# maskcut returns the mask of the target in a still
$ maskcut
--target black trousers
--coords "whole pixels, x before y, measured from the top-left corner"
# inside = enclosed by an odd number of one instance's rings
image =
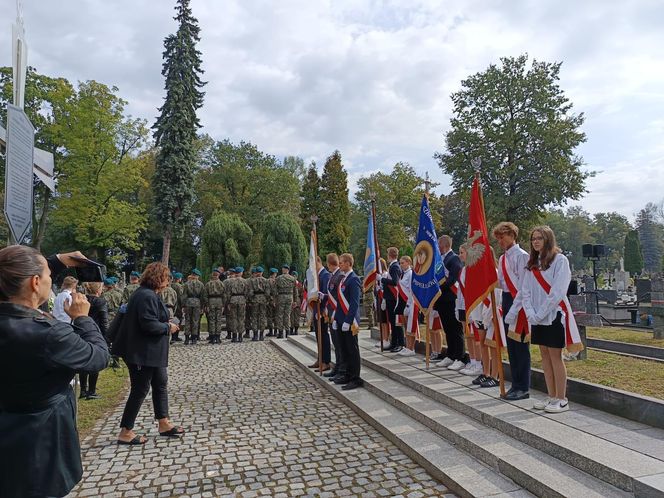
[[[334,344],[335,360],[335,366],[334,370],[338,373],[342,374],[347,372],[347,368],[346,359],[344,356],[344,351],[341,342],[340,333],[342,332],[339,330],[335,330],[330,326],[330,333],[333,346]]]
[[[79,376],[80,386],[81,392],[96,393],[96,387],[99,375],[99,372],[90,373],[88,372],[79,372]]]
[[[391,331],[391,336],[390,347],[405,346],[405,338],[404,331],[402,326],[396,324],[396,315],[395,310],[396,302],[388,299],[385,300],[386,306],[386,311]]]
[[[460,322],[456,319],[455,312],[455,301],[439,301],[436,304],[446,338],[447,346],[447,352],[446,356],[453,360],[458,360],[462,361],[464,357],[464,340],[462,327]]]
[[[331,351],[330,336],[328,333],[328,324],[322,317],[320,321],[321,346],[321,353],[323,363],[328,364],[331,362]],[[318,319],[313,320],[315,336],[318,342]]]
[[[127,364],[129,372],[131,385],[130,392],[123,414],[120,426],[127,429],[133,429],[135,421],[144,400],[148,393],[151,386],[152,388],[152,397],[155,419],[160,419],[168,417],[168,404],[167,383],[168,379],[166,367],[151,367],[139,366],[132,364]]]
[[[346,370],[345,375],[351,380],[355,380],[360,378],[361,362],[358,340],[357,335],[353,335],[351,331],[340,331],[340,343],[343,351],[343,355],[346,361]]]
[[[531,364],[530,346],[529,343],[515,340],[507,336],[507,345],[512,381],[512,387],[514,390],[529,391],[530,384]],[[503,316],[507,315],[513,303],[513,298],[509,292],[502,292],[502,299]],[[505,330],[507,331],[509,327],[505,323]]]

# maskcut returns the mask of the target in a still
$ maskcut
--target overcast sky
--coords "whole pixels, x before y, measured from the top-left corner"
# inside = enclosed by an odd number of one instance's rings
[[[646,202],[664,199],[664,2],[660,0],[493,0],[479,1],[281,0],[191,0],[193,11],[200,23],[206,97],[200,113],[203,130],[215,139],[247,140],[275,156],[298,155],[321,166],[332,151],[339,148],[349,173],[351,192],[358,177],[405,162],[440,182],[438,192],[449,193],[449,182],[431,156],[445,147],[443,138],[451,116],[450,94],[459,89],[461,80],[503,57],[527,53],[538,60],[563,61],[560,84],[578,112],[585,112],[587,141],[578,150],[589,170],[597,171],[581,204],[589,212],[617,211],[631,218]],[[172,0],[63,0],[59,1],[23,0],[30,64],[43,74],[81,81],[92,79],[119,87],[120,95],[129,102],[128,112],[153,123],[164,94],[161,70],[164,37],[176,30]],[[5,24],[0,34],[2,65],[11,64],[11,22],[15,16],[15,0],[0,0]]]

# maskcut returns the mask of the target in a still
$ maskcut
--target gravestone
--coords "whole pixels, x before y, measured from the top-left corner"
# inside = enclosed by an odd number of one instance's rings
[[[651,295],[650,295],[652,287],[650,279],[635,279],[636,292],[637,298],[639,302],[647,303],[651,302]]]
[[[620,261],[620,268],[614,271],[614,280],[613,289],[619,293],[627,292],[628,288],[630,284],[630,277],[629,272],[624,270],[624,260],[621,256]]]
[[[602,327],[601,317],[595,313],[595,298],[593,294],[570,295],[569,298],[582,342],[585,348],[574,357],[579,360],[587,359],[587,350],[586,327],[590,326],[595,327]]]
[[[664,339],[664,279],[660,278],[655,278],[651,280],[651,313],[653,317],[653,323],[654,339]]]

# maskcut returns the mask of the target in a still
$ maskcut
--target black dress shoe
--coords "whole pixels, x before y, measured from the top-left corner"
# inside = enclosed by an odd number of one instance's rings
[[[324,377],[328,377],[329,378],[334,377],[337,375],[337,371],[336,370],[332,370],[323,374]]]
[[[363,386],[363,381],[360,379],[354,379],[349,382],[343,385],[341,389],[344,390],[350,390],[358,388]]]
[[[396,346],[388,350],[388,352],[393,353],[397,353],[403,350],[403,346]]]
[[[347,376],[337,376],[339,377],[335,377],[334,383],[338,385],[343,385],[347,384],[352,380]]]
[[[514,390],[513,392],[507,393],[504,399],[510,401],[514,401],[526,399],[529,399],[529,393],[525,391],[518,390]]]

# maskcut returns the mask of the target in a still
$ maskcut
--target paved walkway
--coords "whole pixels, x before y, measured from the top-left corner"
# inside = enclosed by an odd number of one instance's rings
[[[158,437],[149,399],[143,406],[135,430],[150,437],[145,447],[116,446],[115,442],[122,405],[82,443],[84,470],[83,480],[70,496],[116,497],[225,496],[329,497],[338,496],[402,496],[411,498],[441,496],[453,496],[407,456],[330,394],[321,390],[267,342],[225,343],[220,346],[199,345],[191,347],[177,346],[172,348],[169,371],[170,410],[172,420],[185,426],[189,433],[181,441]]]

